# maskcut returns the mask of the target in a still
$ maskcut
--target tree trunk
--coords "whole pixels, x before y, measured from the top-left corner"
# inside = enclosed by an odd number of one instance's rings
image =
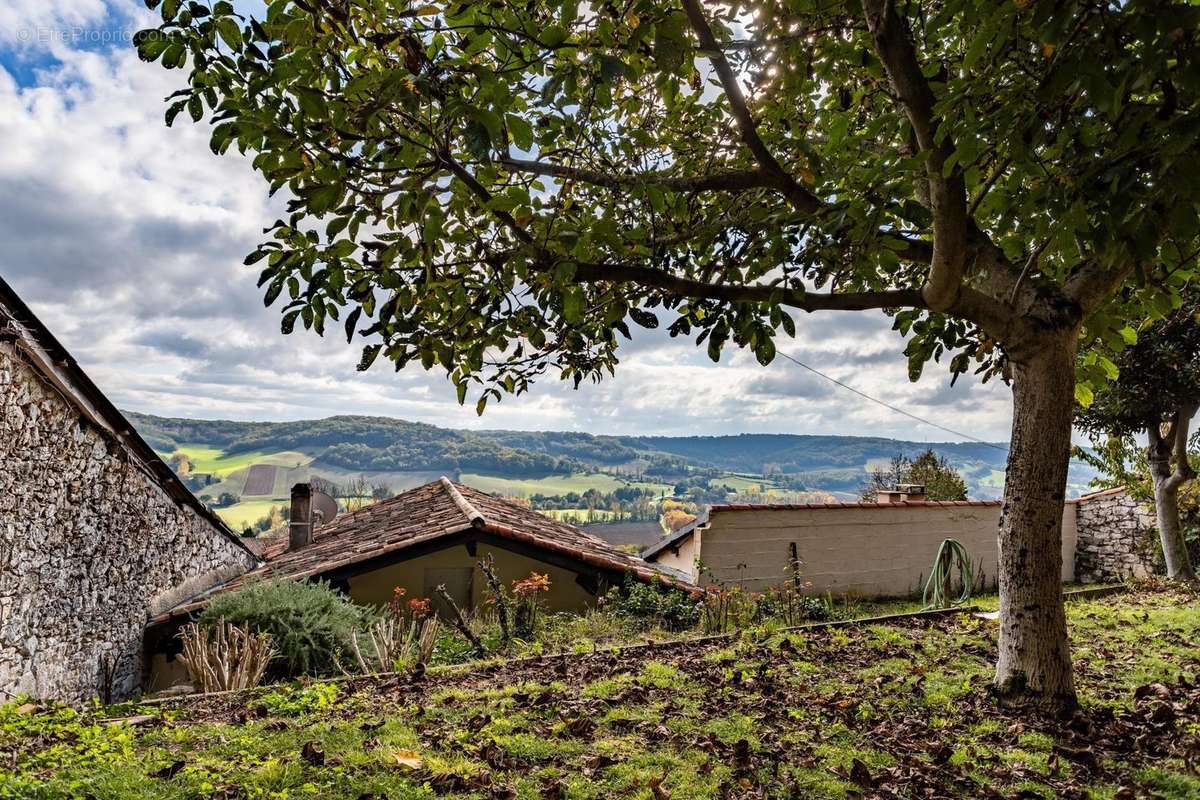
[[[1183,581],[1194,580],[1195,576],[1184,539],[1178,508],[1178,491],[1189,475],[1187,464],[1171,467],[1172,444],[1164,440],[1157,419],[1148,426],[1148,458],[1152,480],[1156,518],[1168,579]],[[1179,434],[1175,427],[1188,424],[1178,414],[1172,428],[1172,439]],[[1182,434],[1186,443],[1186,426]],[[1186,447],[1183,454],[1186,459]]]
[[[995,688],[1000,697],[1031,701],[1058,709],[1069,709],[1077,705],[1063,603],[1061,533],[1074,404],[1074,362],[1077,333],[1076,329],[1039,334],[1036,346],[1013,356],[1013,422],[999,539],[1000,636]]]

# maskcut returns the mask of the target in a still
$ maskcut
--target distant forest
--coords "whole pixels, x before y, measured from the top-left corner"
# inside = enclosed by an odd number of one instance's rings
[[[298,450],[318,457],[322,463],[350,471],[467,471],[518,477],[563,474],[592,470],[633,474],[670,482],[682,475],[729,473],[779,476],[791,487],[855,493],[862,484],[868,462],[888,462],[897,455],[913,456],[930,447],[949,461],[967,480],[972,496],[997,496],[996,473],[1003,471],[1007,448],[1003,444],[915,442],[876,437],[770,434],[677,437],[592,435],[587,433],[492,430],[458,430],[385,417],[337,416],[319,420],[287,422],[246,422],[165,418],[130,412],[129,417],[144,437],[160,452],[171,452],[182,444],[204,443],[232,453]]]

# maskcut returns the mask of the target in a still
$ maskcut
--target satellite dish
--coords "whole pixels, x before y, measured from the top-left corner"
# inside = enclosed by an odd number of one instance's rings
[[[315,491],[311,496],[313,528],[318,528],[334,519],[338,513],[339,507],[336,499],[325,492]]]

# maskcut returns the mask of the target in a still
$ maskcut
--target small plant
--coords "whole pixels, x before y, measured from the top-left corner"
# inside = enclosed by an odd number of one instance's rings
[[[710,586],[704,597],[702,619],[702,628],[706,634],[720,634],[749,625],[755,616],[755,611],[760,595],[756,592],[750,592],[739,586],[728,587],[721,585]]]
[[[215,625],[203,626],[193,623],[184,626],[181,635],[183,646],[182,660],[188,671],[194,687],[203,693],[247,689],[259,684],[274,653],[270,633],[255,633],[219,619]]]
[[[540,574],[532,571],[527,577],[512,584],[512,590],[516,600],[513,624],[513,634],[517,637],[528,641],[535,638],[540,621],[541,594],[548,592],[551,584],[548,574]]]
[[[439,636],[441,624],[437,618],[426,613],[417,618],[410,618],[406,624],[403,618],[387,616],[377,620],[363,633],[356,631],[351,634],[352,649],[357,666],[362,674],[376,674],[392,670],[405,671],[419,664],[428,664]]]
[[[491,595],[491,602],[494,606],[501,633],[501,641],[503,645],[507,645],[512,637],[510,625],[510,613],[509,602],[506,596],[501,582],[494,568],[494,560],[492,554],[488,553],[478,564],[487,581]]]
[[[639,621],[647,625],[656,624],[672,632],[684,631],[695,627],[701,618],[701,603],[688,594],[678,590],[656,586],[636,581],[628,575],[621,588],[614,587],[603,599],[603,605],[619,616]]]
[[[821,598],[806,595],[805,591],[812,588],[812,583],[803,579],[803,563],[798,554],[795,542],[789,544],[788,577],[778,586],[772,586],[756,597],[752,618],[756,622],[774,619],[786,626],[795,626],[805,622],[824,621],[831,617],[830,608]]]
[[[332,706],[338,699],[340,693],[338,687],[332,683],[324,682],[302,687],[283,686],[262,696],[261,701],[264,707],[272,713],[284,716],[298,716],[326,709]]]
[[[270,634],[272,644],[279,656],[271,665],[269,673],[285,677],[305,674],[320,675],[334,671],[338,654],[351,652],[353,631],[367,628],[373,620],[370,612],[355,605],[325,583],[281,581],[252,583],[234,591],[214,597],[198,621],[201,627],[211,627],[223,620],[251,632]]]

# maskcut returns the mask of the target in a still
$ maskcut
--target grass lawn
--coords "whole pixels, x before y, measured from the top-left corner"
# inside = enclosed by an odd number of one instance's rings
[[[0,796],[130,798],[634,798],[653,800],[704,798],[995,797],[1200,798],[1194,757],[1200,726],[1200,598],[1193,594],[1144,592],[1068,604],[1083,711],[1067,720],[997,706],[988,691],[997,624],[963,616],[791,633],[746,632],[739,639],[433,670],[420,677],[268,687],[251,694],[176,701],[170,706],[71,709],[0,707]],[[104,721],[133,713],[150,715],[139,725]]]
[[[665,484],[627,481],[604,473],[577,473],[570,475],[552,475],[541,478],[527,479],[508,478],[472,473],[461,473],[460,482],[484,492],[508,496],[527,497],[540,493],[547,496],[562,495],[572,492],[582,493],[591,488],[607,493],[626,486],[633,486],[670,494],[674,488]]]

